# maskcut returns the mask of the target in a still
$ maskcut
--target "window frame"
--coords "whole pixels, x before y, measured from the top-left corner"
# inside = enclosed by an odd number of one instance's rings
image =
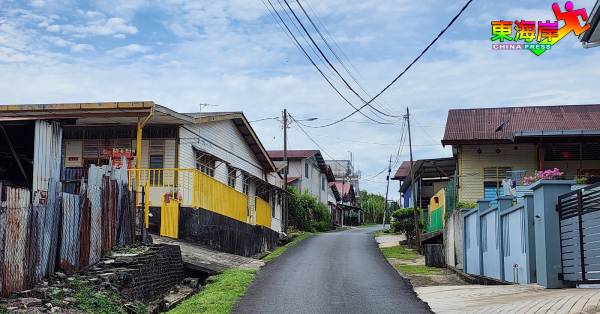
[[[236,188],[237,178],[237,168],[230,166],[232,165],[227,165],[227,185],[230,187],[235,189]]]
[[[305,177],[308,178],[309,178],[309,164],[307,159],[305,162]]]
[[[164,168],[164,155],[154,154],[149,156],[148,162],[150,174],[149,180],[151,185],[158,184],[162,185],[164,181],[163,180],[163,173],[162,169]],[[153,166],[153,159],[157,159],[155,158],[160,158],[160,166],[158,167]],[[160,171],[158,171],[158,176],[156,175],[156,171],[153,171],[156,169],[160,169]]]
[[[250,178],[248,174],[244,172],[242,172],[242,190],[244,194],[249,195],[249,188],[250,190],[249,180]]]
[[[217,158],[211,154],[200,152],[202,151],[195,150],[195,163],[196,169],[200,170],[203,173],[211,177],[215,178],[215,173]]]

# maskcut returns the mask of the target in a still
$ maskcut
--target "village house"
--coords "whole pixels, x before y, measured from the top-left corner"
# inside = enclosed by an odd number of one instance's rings
[[[329,187],[329,183],[335,181],[330,167],[325,162],[319,150],[287,150],[287,157],[289,166],[288,173],[288,184],[296,188],[302,192],[306,191],[318,199],[322,204],[326,205],[335,200],[334,192]],[[284,153],[282,150],[274,150],[268,152],[269,156],[278,164],[281,173],[285,172]]]
[[[12,143],[2,147],[0,176],[3,181],[31,188],[33,194],[48,192],[48,172],[38,160],[53,159],[59,169],[53,174],[62,181],[64,190],[76,193],[90,165],[108,165],[128,167],[129,188],[137,191],[136,203],[139,208],[143,206],[146,226],[160,235],[208,245],[223,251],[248,256],[273,248],[277,245],[282,226],[283,181],[266,151],[242,112],[196,113],[179,113],[150,101],[134,102],[18,105],[0,106],[1,126]],[[51,124],[59,147],[47,150],[43,144],[46,129],[40,127],[40,121]]]
[[[565,173],[564,178],[585,180],[588,184],[597,181],[600,174],[600,105],[571,105],[567,106],[544,106],[468,109],[455,109],[449,111],[442,145],[452,145],[453,154],[456,160],[458,199],[463,202],[475,202],[479,200],[488,200],[494,202],[498,196],[518,194],[523,177],[535,174],[536,171],[556,168]]]
[[[455,169],[455,163],[454,158],[421,159],[414,162],[415,191],[417,196],[412,198],[413,184],[411,176],[410,161],[404,161],[397,170],[392,180],[400,181],[400,194],[402,202],[401,206],[405,208],[413,207],[413,202],[416,202],[416,207],[425,209],[428,208],[432,197],[441,190],[447,187],[454,175]]]

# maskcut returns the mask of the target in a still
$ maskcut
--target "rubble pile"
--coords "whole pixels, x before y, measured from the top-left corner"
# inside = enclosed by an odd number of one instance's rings
[[[110,312],[123,313],[156,313],[170,309],[190,295],[197,292],[201,289],[201,280],[196,278],[184,278],[184,270],[179,247],[170,245],[152,245],[141,250],[117,251],[89,268],[86,272],[70,275],[58,272],[46,281],[40,283],[32,289],[16,293],[10,298],[0,300],[0,305],[11,312],[32,313],[87,313],[101,307]]]

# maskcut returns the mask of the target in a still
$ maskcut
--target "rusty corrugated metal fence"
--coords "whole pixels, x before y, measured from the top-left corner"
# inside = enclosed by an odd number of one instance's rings
[[[41,180],[42,184],[35,185],[33,197],[28,189],[17,187],[0,185],[1,204],[0,210],[0,293],[5,296],[17,291],[28,289],[45,277],[54,272],[57,265],[64,272],[74,272],[97,262],[115,246],[132,244],[135,236],[135,205],[127,184],[127,168],[117,169],[108,166],[91,166],[87,174],[88,182],[81,180],[77,194],[63,192],[59,174],[52,170],[48,172],[47,180]]]

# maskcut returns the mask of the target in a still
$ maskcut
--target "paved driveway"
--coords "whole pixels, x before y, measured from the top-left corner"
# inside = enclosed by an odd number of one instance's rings
[[[304,240],[274,261],[266,265],[260,272],[246,294],[235,306],[234,313],[379,313],[430,313],[429,307],[417,297],[409,283],[405,280],[389,265],[381,254],[374,239],[369,233],[381,227],[367,228],[320,234]]]

